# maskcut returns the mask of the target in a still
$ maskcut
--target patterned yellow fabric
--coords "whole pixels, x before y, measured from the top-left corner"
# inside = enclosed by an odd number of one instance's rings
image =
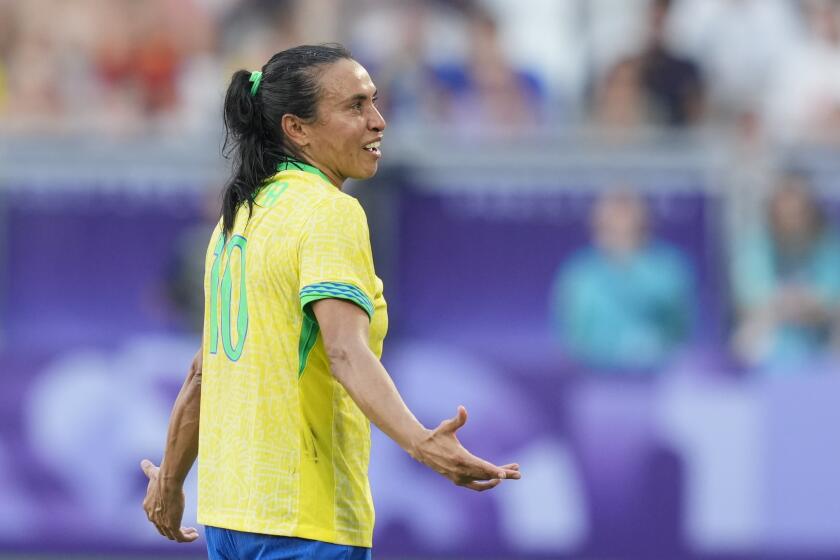
[[[250,220],[246,207],[239,210],[231,236],[224,240],[218,224],[211,238],[206,257],[205,291],[204,359],[200,417],[198,521],[203,524],[249,532],[300,537],[353,546],[371,547],[374,515],[367,475],[370,444],[370,423],[332,375],[310,304],[320,298],[341,298],[356,303],[371,316],[370,348],[379,357],[387,327],[387,312],[380,279],[375,276],[365,214],[358,202],[333,186],[314,167],[289,165],[259,192]]]

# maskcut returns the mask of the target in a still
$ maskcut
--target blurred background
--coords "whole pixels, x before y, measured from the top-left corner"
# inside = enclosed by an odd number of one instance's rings
[[[221,154],[221,104],[230,75],[238,68],[257,69],[276,51],[305,42],[341,41],[367,67],[378,87],[387,128],[378,176],[347,188],[367,209],[377,266],[390,305],[391,328],[383,359],[411,408],[431,427],[465,403],[471,416],[461,438],[470,449],[499,463],[520,461],[525,478],[483,495],[468,493],[425,470],[375,430],[371,474],[377,510],[376,558],[840,558],[840,101],[840,1],[822,0],[0,0],[0,554],[56,557],[204,557],[203,545],[174,545],[159,536],[140,510],[145,484],[138,460],[160,459],[169,411],[200,337],[204,253],[229,169]],[[186,523],[195,522],[195,475],[189,480]]]

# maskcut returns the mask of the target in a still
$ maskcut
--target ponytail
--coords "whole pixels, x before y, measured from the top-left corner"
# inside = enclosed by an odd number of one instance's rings
[[[243,204],[247,204],[250,218],[256,195],[265,182],[277,172],[278,165],[297,159],[294,148],[286,140],[280,124],[284,114],[293,114],[306,121],[313,121],[317,116],[317,102],[320,96],[317,71],[321,66],[343,59],[351,58],[350,52],[340,45],[299,46],[276,54],[262,69],[261,79],[252,80],[252,72],[238,69],[233,75],[225,97],[223,118],[225,127],[224,156],[233,160],[233,172],[223,192],[221,213],[224,236],[228,236],[232,230],[237,212]]]
[[[258,95],[251,95],[250,71],[238,70],[233,76],[225,98],[224,107],[224,121],[226,132],[224,148],[225,156],[233,159],[233,173],[223,193],[222,208],[223,232],[227,236],[232,230],[236,212],[243,203],[248,204],[249,216],[253,208],[254,197],[264,181],[275,173],[277,167],[284,155],[282,147],[266,134],[262,112]]]

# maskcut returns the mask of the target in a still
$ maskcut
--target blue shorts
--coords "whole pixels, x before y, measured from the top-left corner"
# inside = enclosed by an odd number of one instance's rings
[[[294,537],[259,534],[206,526],[205,534],[209,560],[371,560],[371,548],[341,545]]]

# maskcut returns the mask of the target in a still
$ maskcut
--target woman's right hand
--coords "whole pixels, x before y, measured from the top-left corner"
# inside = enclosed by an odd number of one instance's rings
[[[485,491],[493,488],[506,479],[520,479],[519,465],[515,463],[498,466],[473,455],[463,447],[456,436],[456,432],[467,422],[467,412],[463,406],[459,406],[455,417],[445,420],[434,430],[426,430],[425,436],[415,443],[411,453],[414,458],[450,480],[455,484],[477,491]]]
[[[160,468],[145,458],[140,465],[149,480],[146,495],[143,502],[143,507],[147,515],[148,520],[153,523],[161,535],[178,542],[192,542],[199,538],[197,530],[192,527],[182,527],[181,523],[185,504],[185,497],[180,484],[166,484],[160,477]]]

